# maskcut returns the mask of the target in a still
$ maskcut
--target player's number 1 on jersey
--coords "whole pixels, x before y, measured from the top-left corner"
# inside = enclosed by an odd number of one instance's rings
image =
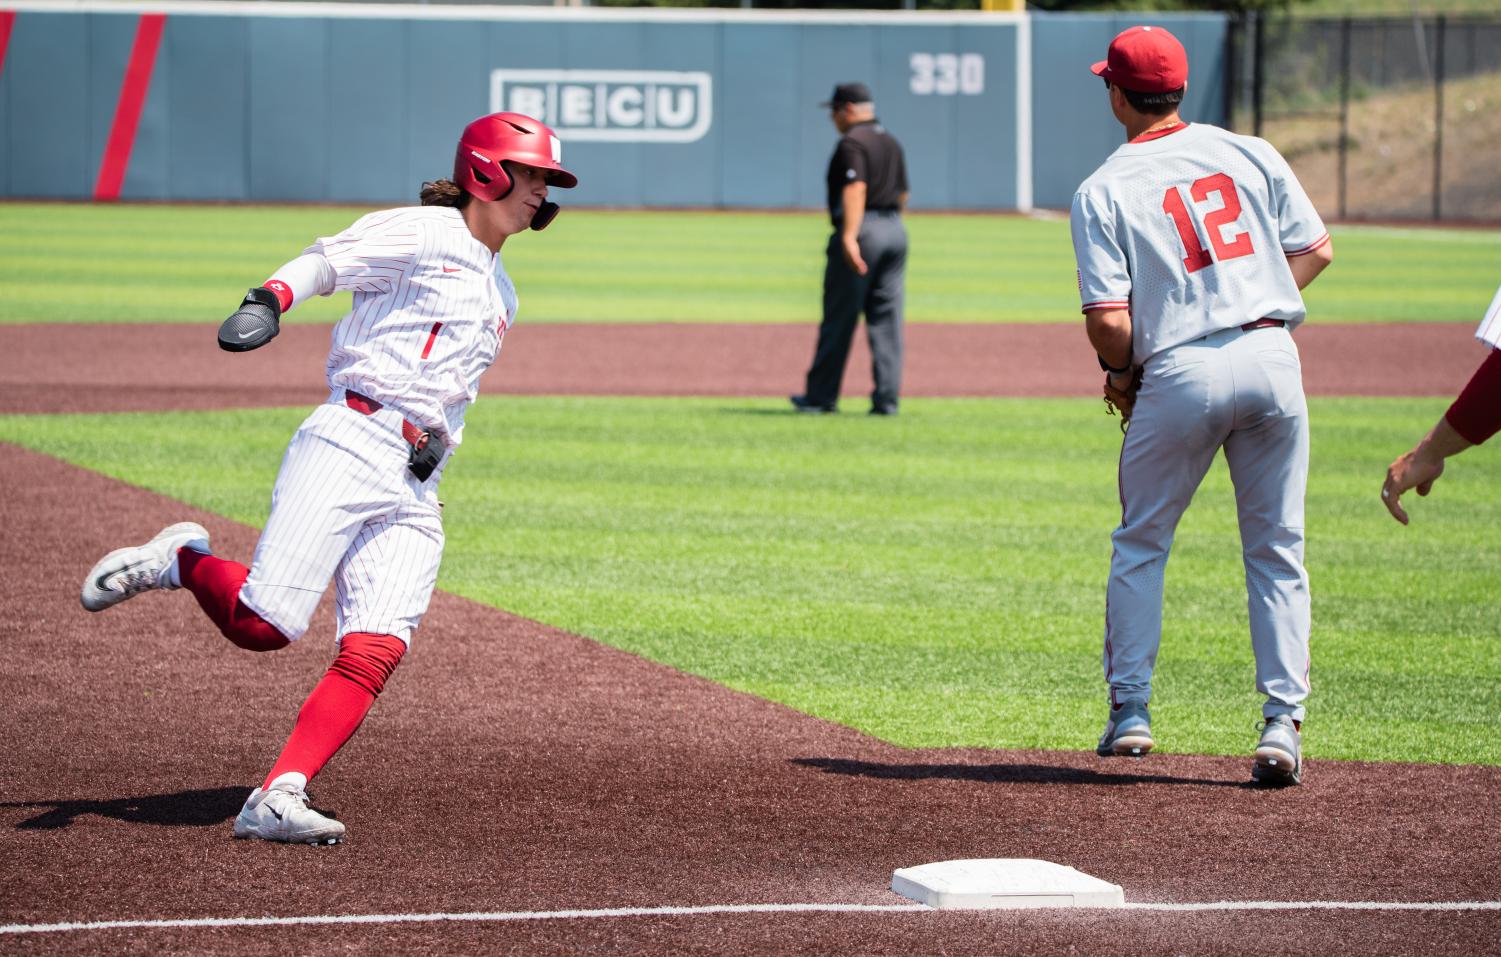
[[[1172,219],[1185,249],[1184,264],[1190,274],[1219,262],[1253,254],[1254,250],[1249,232],[1240,232],[1227,242],[1223,235],[1223,228],[1237,221],[1242,209],[1235,183],[1226,174],[1216,173],[1191,183],[1190,194],[1196,205],[1205,202],[1211,194],[1218,194],[1222,205],[1204,215],[1204,226],[1213,250],[1213,256],[1201,243],[1190,212],[1183,198],[1180,187],[1170,187],[1164,194],[1163,209]]]

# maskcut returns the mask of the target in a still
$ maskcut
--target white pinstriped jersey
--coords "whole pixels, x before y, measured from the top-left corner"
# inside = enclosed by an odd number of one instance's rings
[[[1283,319],[1290,328],[1303,320],[1306,310],[1285,257],[1311,253],[1329,241],[1321,218],[1284,159],[1265,141],[1197,123],[1174,128],[1166,134],[1122,144],[1079,188],[1072,201],[1071,224],[1083,310],[1129,308],[1132,316],[1133,362],[1139,365],[1164,349],[1261,318]]]
[[[1485,315],[1482,319],[1476,331],[1476,338],[1494,348],[1501,348],[1501,289],[1498,290]]]
[[[516,292],[500,258],[471,234],[458,209],[441,206],[394,208],[365,215],[338,235],[317,240],[304,253],[323,257],[335,275],[332,291],[353,291],[353,309],[334,326],[326,376],[333,391],[352,390],[397,410],[415,424],[445,434],[453,447],[461,441],[465,411],[477,397],[479,378],[496,359],[517,310]]]

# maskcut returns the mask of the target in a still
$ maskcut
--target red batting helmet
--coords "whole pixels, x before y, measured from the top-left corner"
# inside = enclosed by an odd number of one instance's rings
[[[559,139],[550,128],[533,118],[520,113],[502,112],[488,115],[475,120],[466,127],[460,137],[456,153],[453,181],[467,192],[482,200],[491,201],[501,199],[510,192],[514,182],[502,166],[503,161],[511,160],[550,171],[548,184],[564,188],[577,186],[577,178],[560,165],[561,147]]]

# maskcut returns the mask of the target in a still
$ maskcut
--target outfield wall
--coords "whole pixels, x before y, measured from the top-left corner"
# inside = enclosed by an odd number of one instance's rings
[[[874,90],[880,116],[907,147],[914,208],[1003,210],[1066,206],[1075,186],[1121,139],[1100,85],[1086,67],[1133,18],[1087,15],[844,13],[505,8],[330,4],[66,2],[35,0],[0,8],[0,196],[84,199],[383,202],[412,201],[419,182],[448,174],[457,131],[477,114],[506,108],[543,116],[565,140],[564,161],[582,181],[563,201],[605,207],[819,208],[823,203],[823,174],[836,134],[819,104],[838,81],[865,80]],[[1151,18],[1179,33],[1194,60],[1188,115],[1222,123],[1226,20],[1217,14]]]

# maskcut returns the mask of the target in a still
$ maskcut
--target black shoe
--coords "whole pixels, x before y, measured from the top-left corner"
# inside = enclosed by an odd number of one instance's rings
[[[895,406],[873,406],[869,411],[869,415],[882,416],[896,416],[898,413],[898,408]]]
[[[809,414],[828,414],[836,411],[834,406],[810,402],[804,395],[791,395],[789,400],[797,412]]]

